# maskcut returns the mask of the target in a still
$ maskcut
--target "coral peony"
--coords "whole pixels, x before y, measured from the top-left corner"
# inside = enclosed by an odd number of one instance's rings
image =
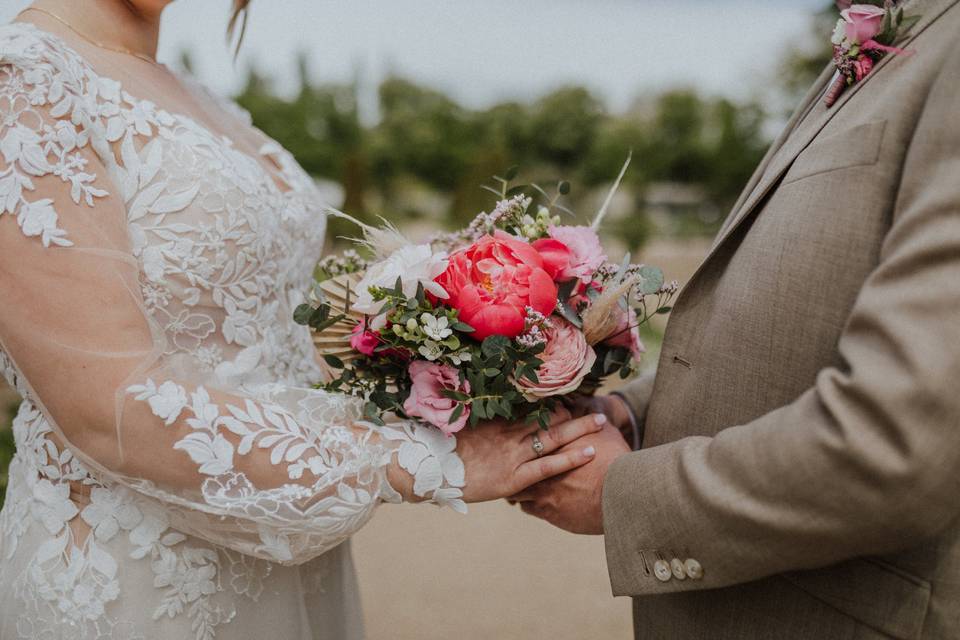
[[[595,231],[589,227],[581,226],[551,226],[548,230],[551,239],[537,241],[533,246],[539,250],[544,251],[549,247],[553,247],[553,243],[560,243],[567,251],[567,262],[557,270],[556,279],[562,281],[570,280],[575,278],[584,283],[589,283],[600,266],[606,262],[607,258],[601,245],[600,240]]]
[[[558,289],[553,279],[545,268],[544,259],[534,247],[498,229],[493,236],[485,236],[469,247],[452,255],[447,270],[437,278],[437,282],[450,296],[447,304],[458,310],[460,320],[475,328],[472,336],[479,341],[494,334],[514,338],[525,330],[526,307],[530,307],[547,317],[556,309]]]
[[[408,416],[420,418],[442,430],[448,436],[457,433],[465,427],[470,414],[468,405],[459,418],[451,423],[450,419],[458,402],[443,395],[443,390],[452,390],[470,393],[470,385],[465,380],[461,387],[457,370],[450,366],[424,361],[415,361],[410,363],[408,370],[412,383],[410,395],[403,405],[404,411]]]

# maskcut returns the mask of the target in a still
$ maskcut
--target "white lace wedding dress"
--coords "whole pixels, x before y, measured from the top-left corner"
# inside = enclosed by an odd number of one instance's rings
[[[347,539],[369,520],[377,504],[401,498],[386,481],[386,467],[395,456],[414,479],[417,494],[460,510],[464,472],[452,439],[405,422],[381,428],[363,424],[356,402],[309,388],[321,376],[307,330],[292,322],[292,311],[311,285],[312,264],[323,244],[325,219],[313,182],[278,145],[266,140],[258,159],[191,119],[130,95],[115,81],[103,76],[61,39],[26,23],[0,26],[0,371],[24,398],[14,425],[17,450],[0,524],[0,638],[124,639],[359,638],[363,632]],[[197,100],[214,100],[197,90]]]

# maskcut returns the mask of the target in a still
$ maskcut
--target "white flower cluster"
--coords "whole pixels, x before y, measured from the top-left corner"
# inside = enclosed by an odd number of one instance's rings
[[[542,314],[530,307],[526,307],[525,330],[517,339],[519,345],[526,348],[534,348],[547,342],[547,337],[544,331],[550,321]]]

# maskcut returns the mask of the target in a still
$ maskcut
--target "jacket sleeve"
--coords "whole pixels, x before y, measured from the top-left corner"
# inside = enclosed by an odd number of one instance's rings
[[[634,450],[639,449],[642,445],[644,431],[647,412],[654,387],[656,372],[655,371],[643,375],[621,389],[612,393],[623,399],[627,406],[631,415],[633,434],[632,446]]]
[[[713,438],[693,437],[627,455],[614,464],[606,479],[603,498],[608,564],[615,593],[632,595],[722,587],[785,572],[827,566],[858,556],[893,552],[937,534],[960,514],[960,392],[960,141],[957,114],[960,110],[960,55],[953,55],[932,87],[905,162],[891,228],[882,248],[879,264],[862,287],[838,344],[842,365],[820,371],[814,385],[795,401],[750,423],[728,428]],[[702,565],[703,579],[657,581],[644,572],[644,552],[660,549],[684,549]]]

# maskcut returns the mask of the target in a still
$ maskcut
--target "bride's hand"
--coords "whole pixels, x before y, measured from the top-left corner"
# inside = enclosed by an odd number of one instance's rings
[[[457,452],[463,461],[466,471],[466,484],[463,498],[467,502],[482,502],[511,496],[537,483],[579,467],[591,461],[597,453],[592,447],[568,447],[561,453],[560,449],[584,436],[600,431],[607,420],[604,415],[589,415],[570,421],[570,415],[565,409],[553,414],[550,428],[546,430],[522,422],[513,424],[502,421],[493,421],[457,432]],[[543,444],[542,455],[538,457],[535,447],[535,437]]]

